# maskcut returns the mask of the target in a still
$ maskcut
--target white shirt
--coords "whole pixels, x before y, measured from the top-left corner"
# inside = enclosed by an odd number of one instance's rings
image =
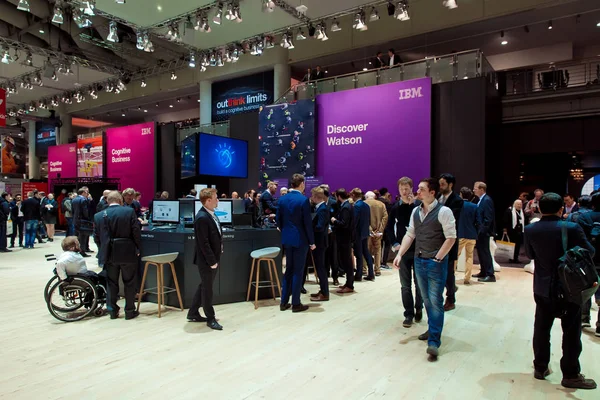
[[[85,260],[80,253],[75,252],[71,251],[66,251],[61,254],[56,264],[56,270],[58,275],[61,280],[67,279],[68,276],[72,275],[81,274],[87,272],[87,268]]]
[[[394,63],[395,55],[391,57],[390,57],[389,61],[389,65],[390,67],[394,66]]]
[[[24,217],[24,215],[22,211],[22,201],[21,203],[18,207],[18,217]]]
[[[444,235],[446,239],[456,239],[457,237],[455,219],[451,209],[447,207],[442,206],[438,214],[438,221],[442,226]],[[418,211],[421,222],[423,222],[426,217],[438,204],[437,200],[435,200],[429,205],[427,213],[424,210],[423,204],[420,206],[415,208],[412,213],[406,235],[415,240],[416,237],[414,225],[414,214]]]

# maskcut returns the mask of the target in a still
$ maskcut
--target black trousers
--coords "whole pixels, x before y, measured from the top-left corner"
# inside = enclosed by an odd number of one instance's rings
[[[188,314],[190,317],[198,315],[200,306],[202,306],[206,317],[209,321],[215,319],[215,313],[213,305],[213,290],[214,282],[218,269],[211,269],[210,266],[198,266],[201,281],[194,295]]]
[[[320,291],[324,296],[329,296],[329,292],[327,272],[326,265],[325,267],[326,249],[321,248],[320,250],[318,247],[312,252],[313,256],[317,275],[319,279]],[[310,256],[310,249],[309,251],[309,258]]]
[[[401,286],[402,302],[405,310],[404,315],[407,318],[414,319],[415,315],[415,310],[419,311],[423,309],[424,304],[414,269],[414,253],[407,253],[402,257],[399,272]],[[415,295],[413,299],[412,286],[413,279],[414,279],[415,291]]]
[[[581,334],[581,307],[572,303],[566,303],[565,308],[566,313],[560,318],[563,333],[562,348],[563,355],[560,362],[561,370],[565,379],[571,379],[577,377],[580,372],[580,368],[579,357],[582,351]],[[549,298],[534,295],[536,306],[533,343],[534,357],[534,366],[536,370],[542,372],[547,369],[550,361],[551,349],[550,341],[551,331],[554,321],[556,313],[555,307]]]
[[[493,262],[490,250],[490,235],[486,234],[478,234],[477,240],[476,242],[478,258],[480,263],[481,271],[482,276],[495,276]]]
[[[107,309],[112,312],[118,312],[120,308],[117,303],[119,291],[119,276],[121,276],[124,286],[125,302],[125,311],[127,315],[135,311],[136,307],[135,301],[136,287],[136,276],[137,264],[125,264],[109,263],[107,262],[104,267],[107,279]]]
[[[515,243],[513,258],[513,260],[517,261],[519,259],[519,255],[522,243],[523,243],[523,233],[520,231],[514,231],[516,232],[512,232],[509,236],[512,242]]]
[[[337,250],[336,236],[335,233],[330,233],[328,238],[329,246],[326,251],[325,260],[325,265],[326,271],[331,271],[331,277],[335,280],[337,280],[339,276],[339,266]]]
[[[456,289],[455,268],[455,264],[456,260],[449,259],[448,264],[448,272],[446,282],[446,299],[448,303],[453,304],[456,302]]]
[[[340,268],[344,270],[346,277],[346,281],[344,285],[352,290],[354,288],[353,284],[354,280],[354,269],[352,259],[352,242],[342,239],[338,237],[337,240],[338,256],[339,264]]]
[[[89,241],[90,233],[92,232],[87,231],[83,231],[76,227],[75,230],[76,235],[78,238],[80,244],[81,252],[84,253],[89,250]]]
[[[368,247],[368,243],[369,237],[362,239],[357,238],[354,244],[354,254],[356,258],[356,273],[355,280],[362,280],[363,272],[363,258],[365,259],[367,264],[368,270],[368,277],[373,278],[375,277],[374,271],[373,258],[369,251]]]
[[[17,235],[18,233],[19,241],[19,246],[23,246],[24,230],[24,222],[23,217],[18,217],[17,219],[12,221],[13,229],[13,233],[11,237],[11,246],[14,246]]]
[[[375,262],[379,262],[381,266],[382,265],[387,265],[392,244],[387,234],[385,233],[384,232],[383,239],[383,245],[382,260],[375,260]]]
[[[6,250],[7,248],[7,221],[0,221],[0,250]]]

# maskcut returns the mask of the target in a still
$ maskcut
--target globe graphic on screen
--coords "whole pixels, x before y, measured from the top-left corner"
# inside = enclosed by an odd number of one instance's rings
[[[228,168],[232,165],[234,151],[232,151],[231,147],[223,144],[220,144],[218,148],[214,150],[218,153],[217,155],[217,159],[220,165],[224,168]]]

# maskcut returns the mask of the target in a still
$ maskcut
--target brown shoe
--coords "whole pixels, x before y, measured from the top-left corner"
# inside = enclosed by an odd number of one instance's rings
[[[469,280],[465,280],[464,283],[464,285],[471,285],[471,282]]]
[[[355,290],[347,287],[341,287],[336,293],[342,294],[349,293],[353,293],[354,291]]]
[[[311,301],[329,301],[329,296],[326,296],[319,292],[316,296],[312,296],[311,294]]]
[[[446,302],[444,305],[444,311],[450,311],[455,309],[456,307],[454,303],[452,303]]]

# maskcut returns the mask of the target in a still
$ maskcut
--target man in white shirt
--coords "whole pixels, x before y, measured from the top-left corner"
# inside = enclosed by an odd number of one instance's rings
[[[430,361],[436,361],[438,356],[444,320],[444,307],[443,292],[446,282],[448,271],[448,253],[452,248],[457,238],[455,219],[452,210],[438,203],[436,199],[439,189],[439,181],[434,178],[426,178],[419,183],[417,195],[422,204],[413,210],[407,231],[402,241],[399,252],[394,261],[394,267],[399,270],[402,257],[409,249],[413,241],[416,241],[415,250],[415,269],[419,286],[424,302],[428,317],[429,331],[419,336],[419,340],[428,340],[427,352]]]
[[[388,51],[389,60],[388,65],[390,67],[392,67],[402,62],[399,56],[395,54],[395,52],[393,48],[390,48]]]

